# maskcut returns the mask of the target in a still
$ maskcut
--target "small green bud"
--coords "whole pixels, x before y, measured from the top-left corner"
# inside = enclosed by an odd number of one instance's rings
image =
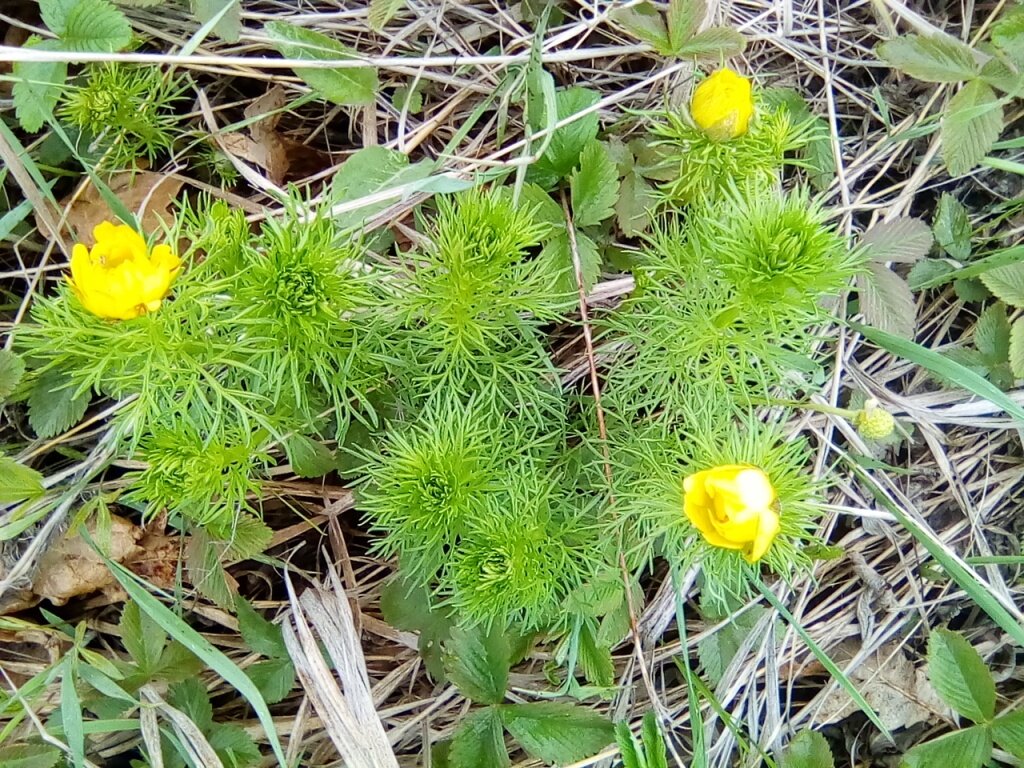
[[[853,419],[854,425],[862,437],[868,440],[882,440],[888,437],[893,433],[895,426],[895,419],[890,413],[880,407],[878,401],[872,398],[865,404],[864,408],[856,413]]]

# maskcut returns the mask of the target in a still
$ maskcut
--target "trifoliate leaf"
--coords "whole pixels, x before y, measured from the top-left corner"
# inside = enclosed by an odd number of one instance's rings
[[[970,48],[963,43],[947,36],[924,37],[917,35],[907,35],[880,44],[876,50],[880,58],[914,78],[928,82],[953,83],[969,80],[977,74],[980,68]]]
[[[319,92],[328,100],[339,105],[371,104],[374,100],[379,86],[376,70],[368,66],[360,67],[328,69],[299,67],[294,70],[310,87]],[[320,61],[358,59],[358,53],[326,35],[279,21],[271,21],[266,24],[264,29],[280,53],[287,58]]]
[[[671,55],[672,48],[664,18],[654,5],[647,1],[625,8],[613,10],[611,15],[612,19],[640,40],[649,44],[659,53],[663,55]]]
[[[868,273],[857,277],[857,286],[861,312],[869,324],[894,335],[909,339],[914,339],[917,309],[913,294],[905,280],[890,269],[879,263],[869,263]]]
[[[688,40],[673,51],[674,55],[679,58],[693,58],[699,60],[706,60],[717,61],[739,55],[746,49],[746,39],[737,31],[729,27],[712,27],[701,32]]]
[[[972,229],[969,217],[965,207],[952,195],[948,193],[943,193],[938,204],[932,226],[936,241],[950,257],[962,261],[969,259],[971,252]]]
[[[580,154],[579,167],[571,174],[570,183],[572,205],[576,224],[581,227],[596,225],[613,215],[619,191],[619,183],[617,169],[604,145],[600,142],[594,140],[589,142]]]
[[[928,675],[937,692],[952,707],[963,716],[977,723],[991,722],[995,711],[995,686],[992,676],[981,657],[968,641],[959,634],[943,629],[936,629],[928,641]],[[951,761],[950,765],[961,765]]]
[[[861,246],[865,249],[867,259],[878,262],[914,263],[928,254],[933,242],[933,236],[930,228],[926,223],[918,219],[907,217],[902,217],[891,221],[879,223],[866,232],[861,239]]]
[[[444,663],[448,678],[458,687],[460,691],[474,702],[482,704],[496,704],[502,702],[507,687],[511,652],[507,638],[496,624],[487,632],[482,627],[452,629],[450,640],[445,644]]]
[[[285,448],[292,470],[301,477],[310,478],[319,478],[331,472],[335,467],[336,461],[333,453],[321,443],[301,434],[295,434],[286,439]]]
[[[951,99],[941,120],[942,157],[949,172],[955,176],[966,174],[971,170],[988,154],[1003,128],[1003,110],[998,97],[990,86],[980,81],[975,80],[968,83]]]
[[[59,99],[67,77],[67,62],[34,62],[14,62],[12,73],[15,80],[13,88],[13,97],[17,118],[22,128],[29,132],[39,131],[47,120],[52,118],[55,105]],[[43,40],[36,36],[31,36],[22,47],[38,50],[56,50],[60,47],[56,40]]]
[[[621,182],[620,193],[615,204],[616,221],[623,234],[630,238],[644,232],[651,224],[651,211],[655,206],[656,200],[653,189],[649,183],[638,173],[630,170],[623,178]]]
[[[61,49],[69,51],[82,52],[109,53],[121,50],[131,43],[131,27],[124,13],[107,0],[77,0],[67,10],[64,29],[59,32]]]
[[[983,273],[979,279],[990,292],[999,299],[1016,308],[1024,308],[1024,262],[996,268]]]
[[[213,34],[228,42],[237,42],[240,38],[242,29],[241,8],[240,0],[191,0],[192,12],[201,25],[205,25],[215,18],[220,17],[212,29]]]
[[[974,337],[975,345],[989,364],[1003,363],[1008,359],[1010,342],[1010,326],[1005,305],[998,301],[986,308],[979,317],[974,329]]]
[[[992,738],[988,730],[980,725],[962,730],[953,732],[925,742],[914,747],[905,754],[900,764],[900,768],[972,768],[978,768],[988,762],[992,749]]]
[[[289,658],[275,658],[259,662],[249,667],[244,670],[260,692],[267,704],[275,704],[280,702],[291,692],[295,685],[296,677],[294,666]]]
[[[37,498],[45,493],[43,482],[43,475],[36,471],[19,463],[10,457],[0,455],[0,503],[9,503]]]
[[[66,376],[56,369],[52,369],[42,375],[35,383],[30,394],[28,402],[29,424],[40,438],[51,438],[79,422],[85,413],[91,399],[88,392],[77,396],[75,390]]]
[[[25,364],[17,354],[7,349],[0,349],[0,404],[14,393],[25,372]]]
[[[1013,376],[1018,379],[1024,378],[1024,318],[1018,318],[1014,323],[1011,329],[1008,355],[1010,368]]]
[[[12,744],[10,745],[0,746],[0,764],[6,768],[53,768],[60,761],[62,754],[57,748],[42,744]]]
[[[669,43],[673,50],[678,50],[695,35],[699,26],[706,14],[706,0],[670,0],[666,18]]]
[[[568,176],[579,160],[581,152],[597,135],[599,124],[597,112],[591,112],[552,132],[550,142],[545,152],[530,169],[527,179],[531,180],[534,175],[546,176],[555,180]],[[558,123],[591,107],[600,100],[600,93],[579,86],[558,91],[555,95],[556,110]]]
[[[369,5],[368,18],[371,29],[377,32],[381,32],[388,23],[405,5],[405,0],[371,0]]]
[[[992,733],[995,743],[1018,759],[1024,759],[1024,711],[1019,710],[997,718],[992,722]]]
[[[501,706],[501,717],[505,727],[526,751],[531,756],[552,764],[563,764],[576,762],[596,754],[614,739],[614,727],[607,718],[592,710],[574,704],[555,702],[532,702],[532,703]]]
[[[282,629],[262,616],[242,597],[236,596],[234,603],[239,625],[239,631],[249,649],[270,658],[288,658],[288,652],[284,642]]]
[[[472,714],[464,719],[453,737],[447,756],[448,764],[453,768],[506,768],[511,764],[505,744],[500,715],[494,707],[488,707]]]
[[[787,747],[778,768],[834,768],[834,758],[827,741],[820,733],[810,730],[805,730],[797,734]]]

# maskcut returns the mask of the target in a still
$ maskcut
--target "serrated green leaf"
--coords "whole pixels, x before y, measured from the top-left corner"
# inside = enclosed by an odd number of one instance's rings
[[[654,5],[649,2],[642,2],[629,7],[614,10],[611,15],[614,21],[620,25],[640,40],[649,44],[659,53],[663,55],[671,55],[672,48],[664,18]]]
[[[410,165],[408,156],[403,153],[380,146],[370,146],[356,151],[341,165],[331,182],[331,199],[336,203],[352,202],[384,191],[402,187],[428,178],[434,165],[431,161],[423,161]],[[336,225],[342,230],[361,226],[366,220],[398,201],[398,196],[392,199],[371,203],[360,208],[339,213],[335,218]]]
[[[827,741],[820,733],[812,730],[805,730],[797,734],[784,751],[779,768],[834,768],[834,758]]]
[[[474,702],[484,704],[496,704],[502,702],[507,687],[511,653],[508,638],[495,624],[488,632],[481,628],[456,628],[451,631],[450,640],[445,644],[444,653],[445,670],[449,679],[458,687],[460,691]]]
[[[924,286],[954,271],[955,267],[945,261],[938,259],[925,259],[914,264],[908,274],[907,281],[912,290],[919,290]]]
[[[604,145],[594,139],[586,145],[580,155],[579,166],[572,174],[570,178],[571,200],[576,224],[581,227],[596,225],[613,215],[615,203],[619,193],[619,183],[617,169]]]
[[[159,669],[161,659],[167,640],[166,633],[147,615],[141,611],[137,605],[130,601],[125,603],[119,623],[122,643],[141,673],[147,675],[154,673]]]
[[[984,310],[975,325],[974,332],[975,347],[985,356],[987,364],[992,365],[1006,362],[1009,354],[1010,336],[1010,325],[1005,305],[998,302],[991,305]]]
[[[614,727],[607,718],[590,709],[569,703],[553,702],[533,702],[526,704],[505,705],[501,707],[501,718],[504,725],[529,755],[549,763],[562,764],[580,761],[597,753],[614,739]]]
[[[590,684],[602,687],[612,687],[615,682],[614,675],[615,671],[612,656],[609,648],[598,644],[593,631],[586,624],[582,627],[579,637],[579,654],[578,658],[581,669],[585,677]]]
[[[405,4],[405,0],[371,0],[369,5],[368,18],[371,29],[377,32],[381,32],[384,28]]]
[[[1000,101],[991,87],[983,82],[976,80],[967,83],[950,101],[941,121],[942,157],[949,172],[955,176],[966,174],[976,166],[991,150],[1003,127],[1003,111]]]
[[[1010,341],[1008,353],[1009,364],[1013,376],[1019,379],[1024,377],[1024,318],[1018,318],[1013,324],[1010,334]]]
[[[263,553],[271,543],[274,533],[264,522],[249,514],[241,514],[231,520],[229,529],[221,536],[227,543],[226,557],[232,560],[249,560]]]
[[[213,709],[206,686],[199,678],[190,678],[174,684],[168,690],[168,703],[184,713],[204,732],[213,724]]]
[[[234,603],[239,625],[239,632],[251,651],[261,654],[269,658],[289,658],[281,627],[267,620],[261,615],[241,596],[236,596]]]
[[[296,677],[294,666],[289,658],[273,658],[268,660],[256,663],[245,670],[247,674],[268,704],[276,704],[283,700],[295,687]]]
[[[1024,69],[1024,7],[1018,6],[1007,10],[999,21],[992,28],[990,38],[993,44],[1001,50],[1014,64],[1018,70]],[[1024,87],[1018,74],[1015,92],[1019,93],[1020,88]]]
[[[553,232],[564,230],[566,223],[564,213],[558,203],[552,198],[550,194],[537,184],[528,183],[523,185],[520,196],[520,206],[533,210],[534,214],[533,219],[536,223],[544,225],[547,229],[544,235],[549,235]],[[511,187],[504,187],[500,189],[507,189],[511,192]]]
[[[716,685],[721,681],[726,670],[753,629],[764,613],[764,608],[756,607],[736,616],[734,620],[700,641],[698,645],[698,655],[705,673],[712,683]]]
[[[728,27],[711,27],[699,33],[688,40],[674,50],[674,55],[679,58],[693,58],[699,60],[707,60],[716,61],[733,57],[742,54],[746,47],[746,39],[735,29]]]
[[[368,66],[360,67],[328,69],[299,67],[295,69],[296,74],[328,100],[339,105],[373,104],[379,85],[376,69]],[[289,59],[324,61],[358,59],[358,53],[326,35],[279,21],[270,21],[263,27],[274,45],[282,55]]]
[[[310,478],[319,478],[331,472],[335,467],[336,461],[333,453],[321,443],[301,434],[296,433],[285,440],[285,448],[292,470],[301,477]]]
[[[815,117],[812,124],[812,137],[800,151],[800,155],[810,183],[819,191],[824,191],[830,186],[836,177],[836,167],[835,154],[828,124],[823,118]]]
[[[0,764],[6,768],[51,768],[55,767],[63,754],[57,748],[42,744],[13,744],[0,747]]]
[[[932,231],[924,221],[910,217],[901,217],[891,221],[879,223],[866,232],[861,239],[860,244],[865,251],[868,259],[878,262],[914,263],[927,255],[933,243]]]
[[[37,498],[45,493],[42,474],[17,462],[13,458],[0,455],[0,503],[9,503]]]
[[[615,724],[615,737],[619,752],[619,757],[622,763],[622,768],[647,768],[646,761],[640,762],[643,758],[642,748],[630,729],[628,723],[621,721]]]
[[[511,763],[505,746],[500,715],[493,707],[488,707],[472,714],[463,720],[452,740],[447,757],[450,768],[507,768]]]
[[[936,241],[949,256],[960,261],[969,259],[971,252],[972,229],[966,208],[952,195],[948,193],[943,193],[938,204],[932,226]]]
[[[262,755],[257,745],[244,729],[237,725],[220,723],[214,723],[210,728],[207,736],[208,742],[220,758],[225,768],[249,768],[260,763]]]
[[[15,80],[13,88],[13,98],[18,121],[22,128],[29,132],[37,132],[53,115],[53,110],[62,93],[67,77],[67,62],[19,62],[15,61],[13,65],[12,73]],[[38,50],[55,50],[59,46],[56,40],[42,40],[36,36],[31,36],[22,47]]]
[[[991,293],[981,280],[977,278],[971,278],[967,279],[959,279],[954,282],[954,291],[958,299],[965,302],[979,302],[984,301],[991,297]]]
[[[110,53],[121,50],[131,43],[131,27],[124,13],[107,0],[77,0],[68,8],[65,20],[65,29],[59,33],[61,49],[69,51],[78,52]]]
[[[959,731],[949,733],[914,747],[904,756],[899,768],[979,768],[988,761],[992,750],[992,738],[987,730],[979,725]]]
[[[226,573],[222,562],[225,546],[222,542],[213,541],[205,530],[195,528],[186,548],[186,564],[189,580],[198,592],[225,610],[232,610],[234,601],[234,595],[226,577]]]
[[[83,417],[91,399],[88,393],[76,397],[74,387],[70,386],[70,380],[58,370],[52,369],[40,376],[33,386],[28,401],[29,424],[40,438],[53,437],[78,423]]]
[[[992,724],[992,735],[997,745],[1019,759],[1024,759],[1024,711],[1017,711],[996,718]]]
[[[991,293],[999,299],[1016,308],[1024,308],[1024,262],[990,270],[980,275],[980,280]]]
[[[13,394],[25,373],[25,365],[21,358],[11,350],[0,349],[0,404]]]
[[[971,79],[979,72],[979,66],[970,48],[964,44],[948,36],[925,37],[917,35],[907,35],[880,44],[876,50],[880,58],[892,66],[920,80],[939,83],[955,83]]]
[[[937,629],[930,636],[928,646],[928,675],[933,685],[942,698],[960,714],[977,723],[989,722],[994,716],[996,691],[992,676],[981,657],[965,638],[958,634],[944,629]]]
[[[913,294],[905,280],[890,269],[879,263],[871,262],[868,266],[867,274],[857,277],[857,287],[861,313],[869,324],[888,333],[908,339],[913,339],[915,334],[917,309]]]
[[[62,36],[66,30],[68,17],[72,9],[78,4],[79,0],[39,0],[39,6],[40,16],[48,29],[58,36]]]
[[[706,0],[670,0],[666,18],[669,44],[673,50],[678,50],[696,34],[699,25],[703,20],[706,14]]]
[[[201,25],[205,25],[215,18],[220,17],[211,30],[218,37],[228,42],[238,42],[242,29],[241,6],[240,0],[191,0],[191,6],[192,12]]]
[[[528,171],[527,179],[541,181],[534,176],[557,180],[568,176],[576,165],[584,148],[596,138],[599,126],[599,119],[596,112],[591,112],[554,131],[549,144],[544,153]],[[600,100],[600,94],[595,91],[580,87],[572,87],[557,91],[555,95],[557,122],[567,119],[591,107]]]
[[[630,171],[622,178],[619,197],[615,203],[616,220],[620,229],[628,238],[638,235],[647,230],[652,220],[651,213],[656,203],[653,187],[636,171]]]

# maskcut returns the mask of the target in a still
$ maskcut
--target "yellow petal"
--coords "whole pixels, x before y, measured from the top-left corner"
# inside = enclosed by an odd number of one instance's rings
[[[758,561],[766,554],[780,530],[780,519],[774,508],[767,508],[759,515],[759,527],[748,551],[743,554],[748,563],[754,563]]]

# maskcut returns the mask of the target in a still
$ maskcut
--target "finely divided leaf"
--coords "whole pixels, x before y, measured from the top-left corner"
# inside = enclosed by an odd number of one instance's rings
[[[582,227],[595,225],[612,216],[619,191],[618,171],[604,144],[595,140],[591,140],[580,154],[579,168],[573,172],[570,181],[572,203],[576,224]]]
[[[36,382],[28,399],[29,423],[40,438],[51,438],[79,422],[83,416],[90,402],[89,392],[76,396],[74,388],[67,377],[59,371],[53,369],[43,374]]]
[[[787,747],[778,768],[834,768],[834,758],[827,741],[820,733],[812,730],[805,730],[797,734]]]
[[[989,291],[999,299],[1016,308],[1024,308],[1024,261],[1016,264],[996,268],[983,273],[980,277],[981,281]]]
[[[511,652],[507,638],[501,630],[493,627],[488,633],[481,628],[466,629],[458,628],[452,631],[450,640],[445,646],[445,670],[450,680],[458,687],[460,691],[474,702],[484,704],[496,704],[502,702],[507,687]]]
[[[448,753],[448,761],[451,768],[507,768],[510,764],[508,753],[505,746],[501,720],[498,712],[492,707],[487,707],[472,714],[464,719],[455,734]]]
[[[43,475],[36,471],[19,463],[12,458],[0,455],[0,503],[9,503],[37,498],[45,493],[43,482]]]
[[[857,285],[861,311],[866,321],[875,327],[902,338],[913,339],[915,334],[917,309],[913,294],[906,281],[890,269],[879,263],[869,263],[868,274],[857,277]]]
[[[890,262],[913,263],[927,255],[933,243],[932,231],[926,223],[918,219],[907,217],[902,217],[890,221],[877,224],[865,233],[861,239],[861,245],[866,251],[867,259],[878,262]]]
[[[377,74],[373,67],[362,67],[329,69],[317,68],[296,68],[295,72],[312,88],[318,91],[328,100],[340,105],[369,104],[374,101],[379,85]],[[279,21],[271,21],[266,24],[264,29],[280,53],[287,58],[320,61],[358,59],[358,53],[326,35]]]
[[[526,704],[505,705],[501,709],[502,720],[506,728],[530,756],[555,764],[573,763],[594,755],[610,743],[614,737],[614,727],[607,718],[587,708],[573,704],[557,702],[534,702]]]
[[[957,176],[968,173],[987,155],[998,138],[1003,126],[1003,111],[998,97],[990,86],[980,80],[967,83],[950,101],[941,122],[942,138],[942,156],[948,170],[952,175]]]
[[[975,768],[979,768],[988,761],[992,750],[992,738],[986,728],[977,726],[946,734],[918,745],[906,753],[899,768]]]
[[[989,722],[994,717],[996,692],[992,676],[981,657],[964,637],[958,634],[944,629],[937,629],[931,635],[928,645],[928,675],[933,685],[942,698],[960,714],[977,723]]]
[[[970,48],[963,43],[947,36],[925,37],[917,35],[909,35],[884,42],[877,47],[878,56],[891,65],[920,80],[941,83],[953,83],[968,80],[978,74],[979,66]]]

